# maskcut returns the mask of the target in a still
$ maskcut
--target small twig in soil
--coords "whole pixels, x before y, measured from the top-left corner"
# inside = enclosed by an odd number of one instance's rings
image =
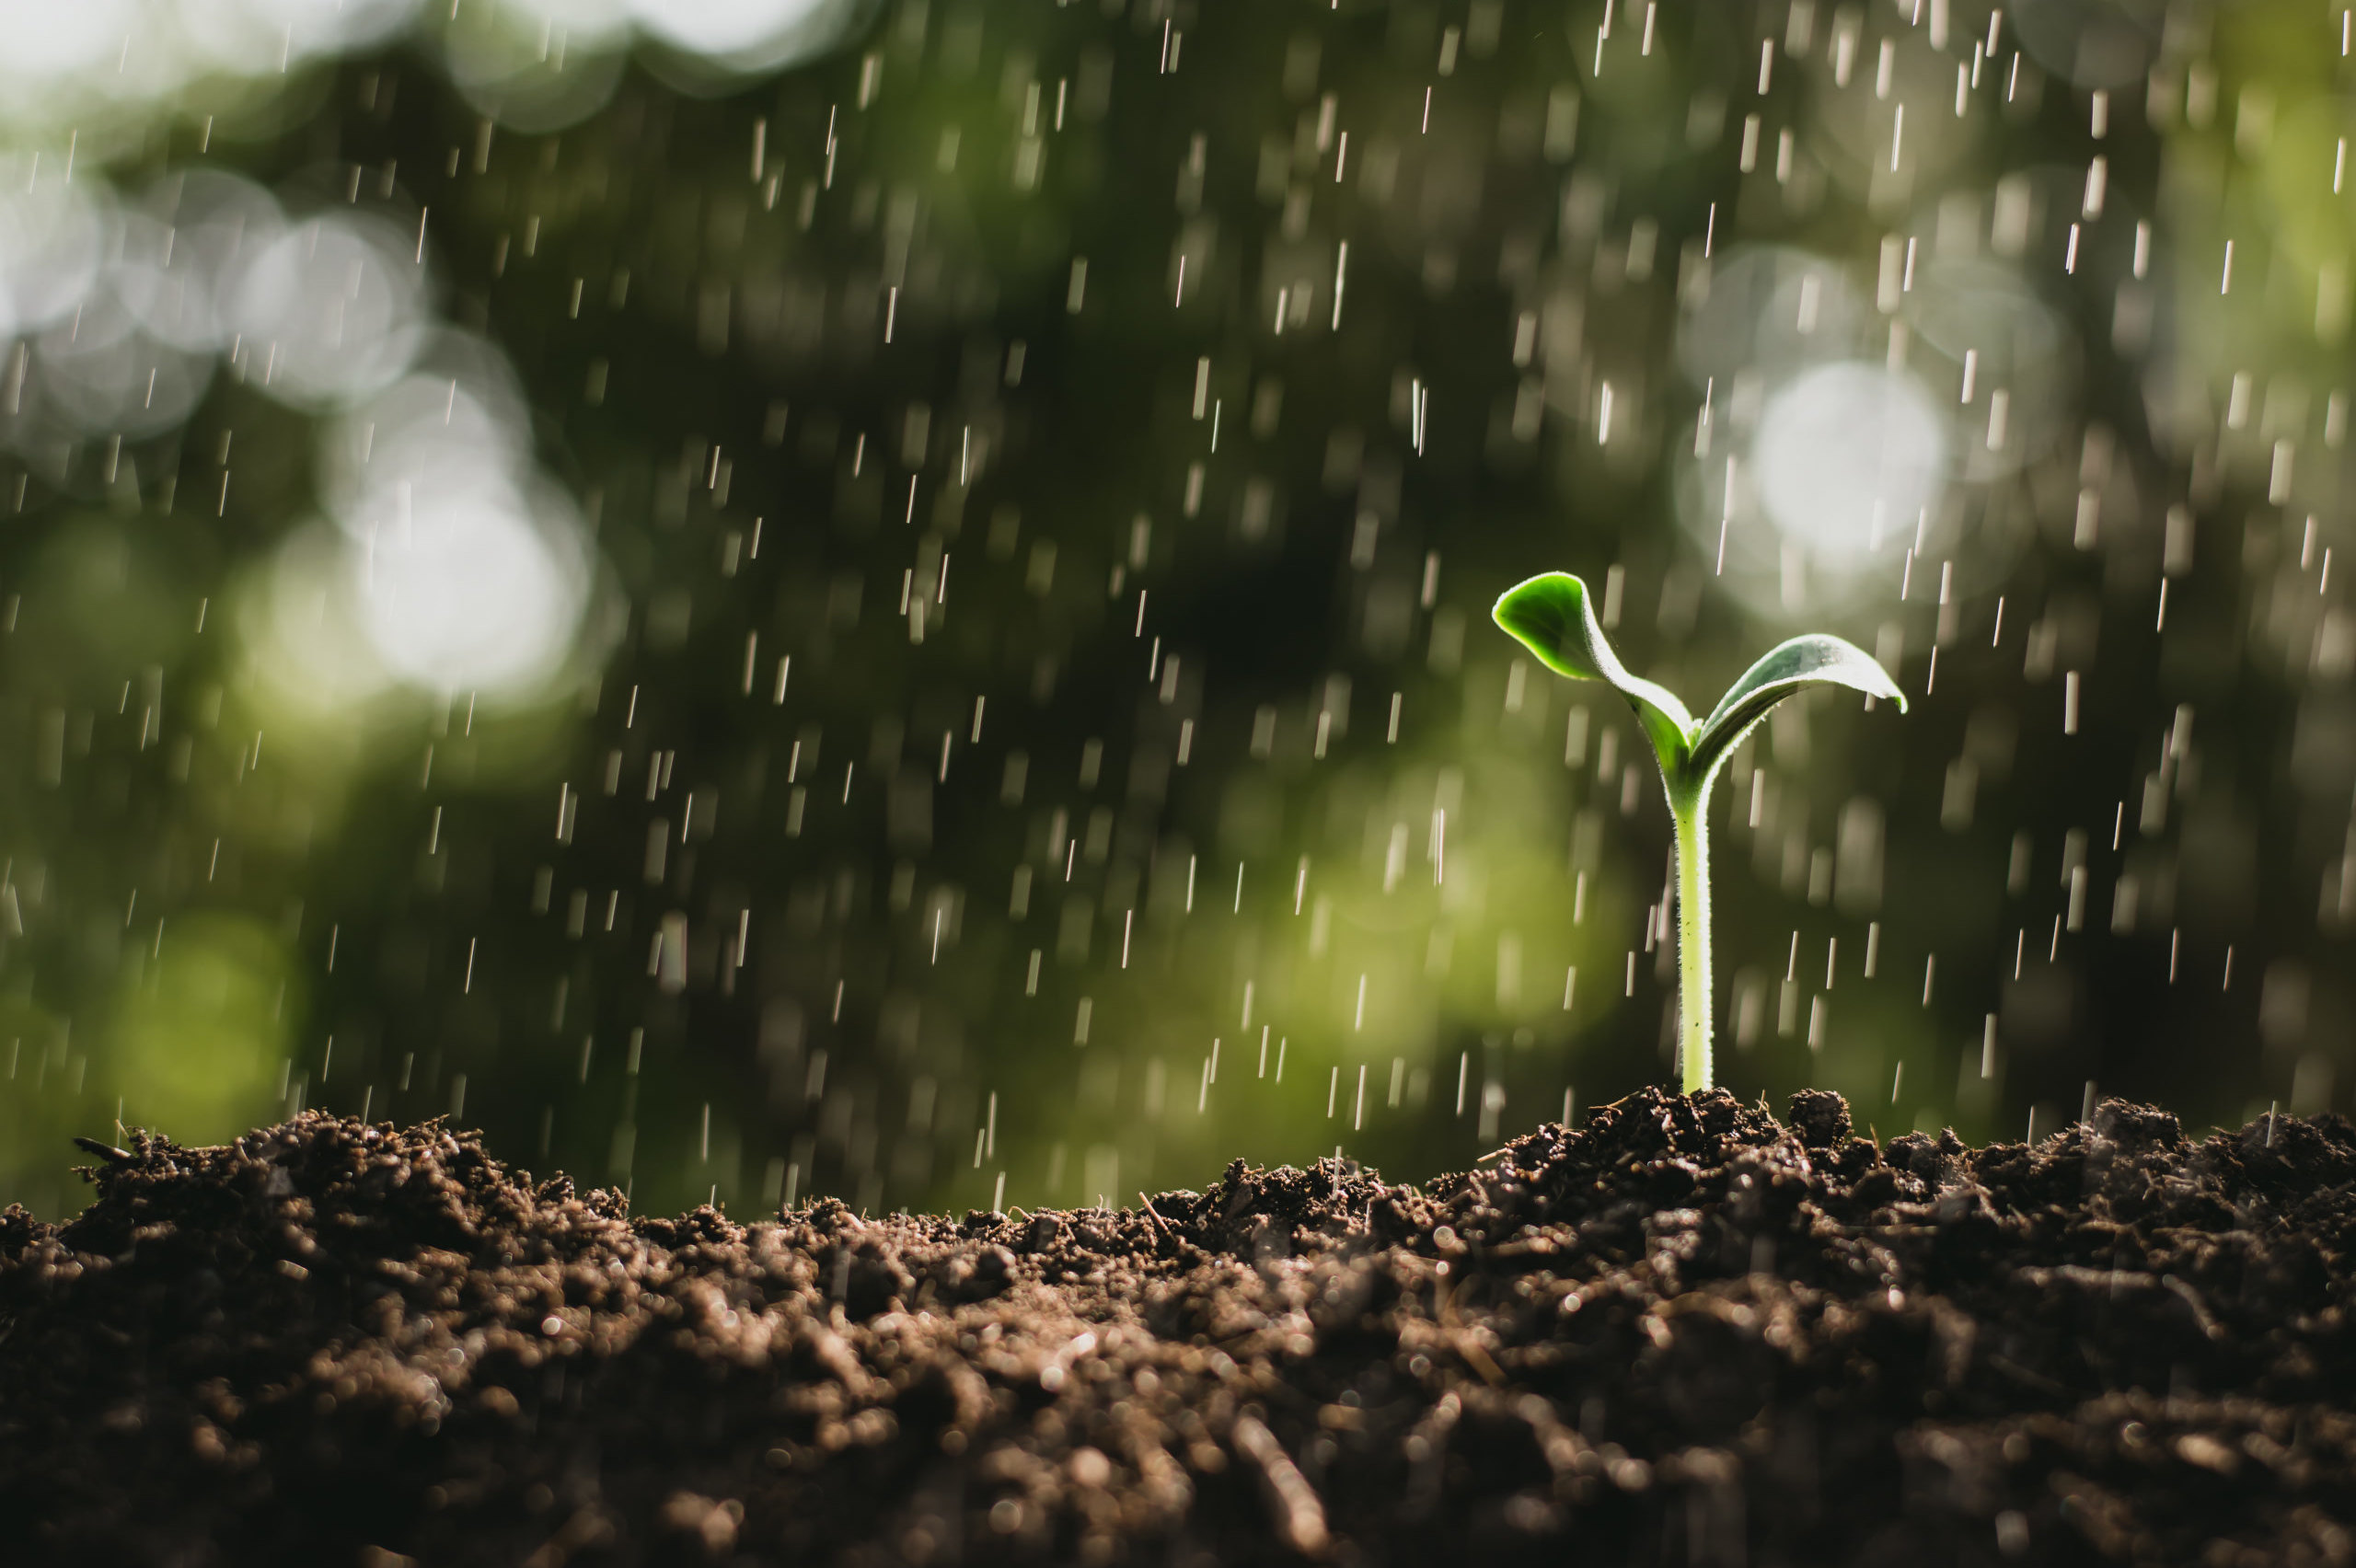
[[[1506,1379],[1502,1370],[1481,1344],[1468,1335],[1460,1333],[1453,1343],[1453,1346],[1463,1360],[1492,1387],[1503,1387]]]
[[[1141,1191],[1138,1194],[1145,1212],[1154,1223],[1161,1234],[1167,1238],[1171,1233],[1168,1225],[1154,1208],[1150,1199]]]
[[[1245,1413],[1234,1421],[1233,1445],[1260,1469],[1281,1536],[1294,1551],[1305,1556],[1322,1556],[1330,1539],[1321,1502],[1274,1434],[1260,1420]]]

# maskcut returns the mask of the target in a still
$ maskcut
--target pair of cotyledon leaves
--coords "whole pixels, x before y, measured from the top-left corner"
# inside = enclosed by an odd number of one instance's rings
[[[1629,701],[1657,754],[1672,795],[1697,798],[1736,744],[1779,702],[1809,684],[1835,684],[1895,702],[1902,713],[1906,698],[1879,663],[1854,645],[1833,635],[1809,634],[1786,640],[1763,656],[1733,685],[1708,716],[1697,721],[1676,695],[1625,670],[1603,636],[1583,582],[1568,573],[1551,572],[1527,580],[1501,596],[1493,611],[1496,620],[1553,672],[1570,678],[1605,682]]]

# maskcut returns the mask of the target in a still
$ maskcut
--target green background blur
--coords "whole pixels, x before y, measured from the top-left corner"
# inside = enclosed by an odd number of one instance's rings
[[[1674,954],[1648,939],[1666,879],[1669,822],[1627,713],[1518,660],[1486,605],[1523,574],[1576,571],[1609,598],[1623,658],[1701,708],[1774,640],[1830,629],[1881,653],[1915,704],[1905,718],[1829,695],[1790,703],[1744,750],[1715,801],[1721,1079],[1745,1098],[1831,1086],[1882,1132],[1951,1124],[1974,1140],[2059,1127],[2094,1084],[2207,1121],[2348,1104],[2356,723],[2346,429],[2356,75],[2331,6],[1980,5],[991,4],[897,0],[840,12],[806,47],[721,60],[617,23],[554,59],[570,12],[467,6],[280,61],[276,51],[15,110],[6,145],[124,203],[195,167],[236,171],[302,216],[379,223],[424,315],[505,364],[510,436],[584,563],[560,648],[500,692],[341,670],[336,602],[288,608],[333,491],[338,407],[286,398],[231,347],[183,420],[141,432],[18,413],[0,426],[0,1196],[53,1216],[80,1202],[71,1135],[221,1140],[303,1107],[480,1127],[502,1159],[630,1189],[643,1209],[831,1193],[866,1206],[1072,1205],[1341,1150],[1405,1178],[1459,1166],[1521,1129],[1669,1078]],[[1871,550],[1793,528],[1761,494],[1854,457],[1837,428],[1773,478],[1775,395],[1814,363],[1906,375],[1943,421],[1935,485]],[[1981,442],[2001,380],[2013,431]]]

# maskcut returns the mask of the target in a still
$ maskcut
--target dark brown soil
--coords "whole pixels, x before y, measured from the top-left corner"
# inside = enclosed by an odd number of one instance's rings
[[[0,1558],[73,1563],[1122,1562],[2076,1563],[2326,1564],[2356,1562],[2356,1343],[2350,1324],[2356,1130],[2341,1118],[2263,1122],[2192,1145],[2168,1114],[2120,1102],[2037,1147],[1855,1138],[1837,1097],[1800,1094],[1785,1124],[1730,1098],[1645,1093],[1520,1140],[1486,1169],[1415,1189],[1351,1166],[1230,1170],[1207,1193],[1166,1193],[1137,1211],[863,1219],[831,1201],[746,1228],[706,1208],[675,1220],[627,1217],[619,1197],[512,1173],[439,1124],[398,1131],[311,1114],[223,1148],[104,1150],[96,1203],[66,1228],[0,1216]]]

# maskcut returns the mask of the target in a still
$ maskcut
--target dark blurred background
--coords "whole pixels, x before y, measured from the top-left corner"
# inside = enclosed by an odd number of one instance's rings
[[[1626,661],[1703,708],[1774,640],[1829,629],[1877,652],[1914,701],[1905,717],[1840,693],[1789,702],[1740,752],[1714,801],[1721,1079],[1744,1097],[1834,1087],[1881,1133],[1950,1124],[1973,1140],[2057,1129],[2096,1091],[2159,1100],[2195,1124],[2348,1105],[2356,747],[2347,408],[2356,77],[2345,6],[2079,1],[1731,5],[892,0],[88,0],[0,11],[0,1189],[47,1216],[78,1205],[71,1135],[219,1140],[306,1107],[481,1127],[503,1159],[629,1189],[642,1209],[837,1194],[860,1206],[1072,1205],[1339,1150],[1406,1178],[1460,1166],[1517,1132],[1669,1077],[1675,955],[1656,940],[1670,834],[1656,776],[1617,699],[1533,668],[1486,617],[1504,586],[1550,568],[1588,579]]]

